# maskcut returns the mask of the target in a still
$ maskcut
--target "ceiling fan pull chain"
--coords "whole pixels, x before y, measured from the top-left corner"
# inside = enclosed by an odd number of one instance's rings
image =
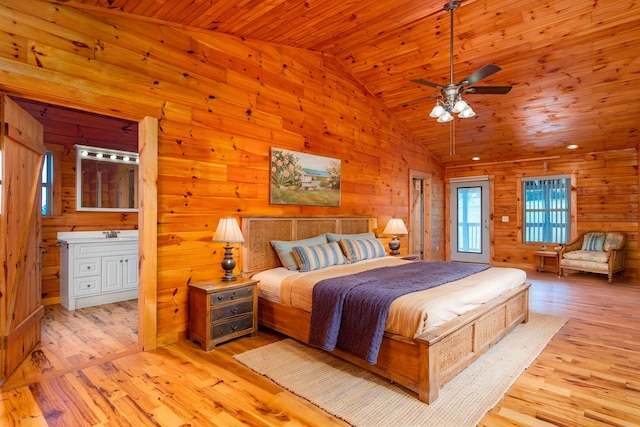
[[[455,155],[455,120],[450,121],[450,155]]]

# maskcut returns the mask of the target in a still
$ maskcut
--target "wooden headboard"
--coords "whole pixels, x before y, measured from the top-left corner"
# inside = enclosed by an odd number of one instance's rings
[[[249,276],[258,272],[282,266],[270,242],[276,240],[293,241],[313,237],[326,232],[350,234],[367,232],[371,230],[369,217],[357,216],[346,217],[342,216],[336,217],[242,217],[242,231],[245,241],[243,245],[243,276]]]

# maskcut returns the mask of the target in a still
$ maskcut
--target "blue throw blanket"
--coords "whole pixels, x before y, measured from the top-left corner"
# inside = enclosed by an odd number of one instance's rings
[[[489,265],[448,262],[431,262],[417,261],[404,265],[377,268],[359,273],[320,281],[313,287],[310,336],[309,343],[330,351],[339,348],[364,359],[371,364],[376,363],[383,336],[389,308],[394,299],[408,293],[427,289],[466,277],[472,274],[488,269]]]

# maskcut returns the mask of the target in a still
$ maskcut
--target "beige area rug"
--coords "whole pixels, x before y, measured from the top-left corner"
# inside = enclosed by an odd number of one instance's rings
[[[376,375],[320,350],[289,339],[270,344],[235,356],[238,361],[290,391],[306,399],[327,412],[355,426],[405,426],[454,427],[475,426],[502,397],[519,376],[533,361],[565,323],[567,319],[530,312],[530,322],[519,326],[473,363],[441,388],[439,398],[429,406],[417,399],[417,395]]]

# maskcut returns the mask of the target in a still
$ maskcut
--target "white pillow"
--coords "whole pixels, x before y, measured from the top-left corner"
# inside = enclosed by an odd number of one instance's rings
[[[342,239],[362,240],[365,239],[374,239],[376,235],[372,232],[359,233],[351,234],[339,234],[327,232],[326,235],[328,242],[338,242]]]

